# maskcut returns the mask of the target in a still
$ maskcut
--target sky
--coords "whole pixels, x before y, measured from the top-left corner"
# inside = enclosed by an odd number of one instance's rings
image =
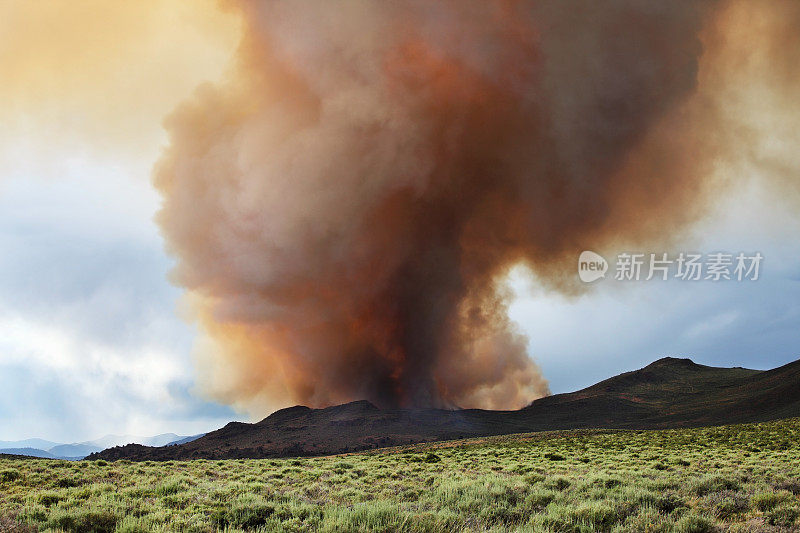
[[[238,19],[220,11],[214,1],[184,2],[145,1],[122,5],[90,0],[74,3],[47,0],[43,2],[4,2],[0,8],[0,98],[4,103],[0,112],[0,323],[0,440],[40,437],[59,442],[90,440],[107,434],[152,435],[165,432],[191,435],[216,428],[238,416],[229,408],[206,400],[194,393],[192,362],[193,325],[181,318],[180,292],[166,280],[171,266],[153,217],[161,202],[150,181],[151,170],[167,139],[162,123],[165,116],[198,85],[219,78],[231,59],[238,37]]]
[[[772,191],[766,190],[754,180],[749,187],[730,192],[708,216],[669,250],[645,249],[636,252],[676,255],[681,252],[748,254],[759,252],[764,256],[757,281],[688,281],[679,279],[640,281],[615,281],[613,268],[588,292],[578,297],[567,297],[543,291],[521,273],[510,282],[518,294],[510,314],[530,338],[529,350],[539,361],[554,393],[576,390],[622,372],[640,368],[661,357],[687,357],[698,363],[713,366],[769,369],[800,359],[800,241],[797,237],[800,224],[796,210]]]
[[[87,10],[105,16],[106,26],[87,25],[85,14],[64,10],[65,2],[5,3],[0,7],[0,102],[0,261],[0,441],[37,437],[62,442],[89,440],[108,434],[152,435],[169,431],[187,435],[216,429],[231,420],[259,419],[207,398],[197,386],[194,352],[198,331],[179,289],[168,281],[175,260],[167,254],[154,217],[162,202],[151,181],[152,170],[167,141],[163,120],[199,84],[217,80],[228,68],[237,43],[238,17],[202,0],[189,10],[184,2],[131,3],[130,12],[109,9],[106,2],[83,2]],[[611,271],[579,296],[566,296],[544,288],[520,266],[507,280],[515,295],[510,315],[529,339],[528,354],[539,363],[553,393],[572,391],[665,356],[688,357],[701,364],[767,369],[800,359],[800,221],[794,204],[759,178],[762,168],[737,166],[719,171],[747,173],[737,185],[722,192],[701,221],[675,239],[669,250],[644,249],[639,252],[760,252],[764,257],[758,281],[615,281]],[[111,47],[96,45],[108,41],[108,35],[116,36]],[[143,54],[147,61],[131,61]]]

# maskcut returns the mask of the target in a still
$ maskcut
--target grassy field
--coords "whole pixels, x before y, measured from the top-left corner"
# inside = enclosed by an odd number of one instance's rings
[[[0,530],[107,531],[299,531],[308,530],[341,531],[375,530],[384,531],[522,530],[527,531],[788,531],[800,529],[800,418],[781,422],[713,428],[655,431],[573,431],[466,440],[332,457],[272,460],[180,461],[158,463],[100,462],[0,459]]]

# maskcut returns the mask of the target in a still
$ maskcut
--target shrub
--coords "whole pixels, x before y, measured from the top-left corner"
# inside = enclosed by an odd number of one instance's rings
[[[771,510],[767,515],[767,522],[772,525],[780,527],[788,528],[794,525],[800,515],[800,511],[794,507],[784,506]]]
[[[157,495],[164,496],[173,495],[181,491],[185,490],[185,480],[182,478],[172,478],[165,481],[156,487],[155,492]]]
[[[263,503],[235,507],[227,512],[225,518],[225,523],[233,527],[245,529],[253,529],[264,525],[269,517],[276,512],[274,505]]]
[[[621,479],[612,477],[598,477],[593,482],[607,489],[611,489],[619,486],[623,484],[623,482]]]
[[[114,533],[118,520],[115,514],[108,511],[84,511],[77,513],[66,513],[58,514],[52,518],[48,524],[50,527],[63,530],[68,532],[83,533]]]
[[[7,483],[15,481],[21,477],[21,475],[19,471],[11,469],[0,471],[0,483]]]
[[[553,478],[548,481],[547,486],[554,488],[555,490],[562,491],[569,487],[571,484],[570,480],[562,476],[558,476]]]
[[[125,518],[122,522],[118,524],[115,533],[148,533],[153,529],[146,521],[130,516]]]
[[[769,511],[781,504],[789,502],[793,500],[793,495],[787,491],[779,491],[777,492],[764,492],[756,494],[752,499],[752,503],[754,507],[763,512]]]
[[[537,511],[543,510],[550,502],[554,500],[556,495],[554,492],[546,490],[536,490],[525,497],[524,503],[526,508],[530,510]]]
[[[658,533],[667,533],[672,531],[673,525],[671,521],[654,509],[644,509],[637,514],[629,516],[627,520],[621,525],[614,529],[614,531],[625,532]]]
[[[53,516],[50,520],[48,525],[53,528],[56,528],[61,530],[70,532],[73,531],[78,531],[77,526],[77,519],[75,515],[69,513],[65,514],[61,514]]]
[[[677,533],[712,533],[716,531],[716,528],[713,522],[704,517],[698,515],[688,514],[680,519],[675,525],[673,530]]]
[[[579,505],[570,513],[574,521],[589,525],[594,529],[601,530],[607,530],[617,523],[625,519],[625,513],[611,504],[606,502],[591,502],[585,504]]]
[[[566,460],[564,456],[560,454],[551,452],[549,452],[544,454],[544,457],[552,461],[559,461]]]
[[[368,504],[359,504],[351,508],[336,508],[330,513],[325,514],[323,526],[319,529],[323,531],[398,531],[411,529],[413,523],[409,515],[404,515],[398,508],[388,502],[376,502]]]
[[[479,514],[479,518],[487,524],[492,525],[503,525],[508,526],[517,523],[522,519],[523,515],[521,510],[505,504],[498,505],[492,504],[484,507]]]
[[[749,499],[733,491],[722,491],[717,493],[713,493],[705,502],[705,507],[718,518],[726,519],[745,512],[749,509]]]
[[[80,486],[84,481],[79,478],[65,477],[57,480],[55,484],[57,487],[64,488],[72,488]]]
[[[188,496],[184,495],[170,495],[162,498],[162,503],[165,507],[173,509],[184,509],[187,507],[189,500]]]
[[[47,518],[47,512],[44,507],[42,507],[39,505],[35,505],[31,506],[27,506],[22,509],[17,517],[19,521],[26,522],[44,522]]]
[[[538,473],[530,473],[525,475],[523,479],[528,483],[533,484],[539,483],[545,480],[547,478],[543,475]]]
[[[441,461],[440,457],[434,453],[430,452],[424,458],[424,462],[427,463],[436,463]]]
[[[57,503],[62,499],[60,496],[54,493],[41,493],[38,498],[39,503],[47,507],[48,507]]]
[[[91,511],[80,514],[78,522],[79,526],[78,531],[93,533],[111,533],[115,531],[118,519],[114,514],[108,511]]]
[[[725,490],[734,491],[738,490],[740,487],[738,482],[732,479],[719,475],[713,475],[709,476],[706,476],[695,482],[692,486],[692,492],[699,496],[703,496],[712,492],[717,492]]]
[[[650,493],[649,495],[652,499],[646,503],[651,503],[652,506],[662,513],[671,513],[676,510],[681,508],[685,508],[686,504],[682,498],[674,491],[669,491],[661,493],[655,494]]]
[[[585,531],[591,531],[588,527],[573,523],[569,518],[556,514],[549,514],[538,515],[534,518],[534,522],[546,531],[549,531],[561,533],[582,533]]]
[[[779,482],[774,486],[778,490],[784,490],[790,492],[795,495],[800,495],[800,480],[787,480]]]
[[[18,521],[14,518],[7,516],[0,516],[0,531],[6,532],[19,533],[35,533],[37,530],[34,528],[22,523]]]

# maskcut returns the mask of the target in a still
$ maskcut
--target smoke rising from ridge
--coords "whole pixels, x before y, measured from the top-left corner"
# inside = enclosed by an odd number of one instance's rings
[[[517,408],[549,392],[546,381],[526,351],[526,341],[507,317],[509,296],[502,282],[510,267],[525,263],[552,289],[575,292],[573,264],[581,249],[665,240],[696,217],[711,186],[712,162],[722,148],[708,129],[721,121],[718,109],[698,86],[704,28],[720,9],[718,2],[608,2],[601,5],[572,2],[367,0],[335,2],[233,2],[242,12],[246,27],[236,64],[225,83],[203,86],[167,120],[172,143],[156,169],[155,184],[165,197],[159,220],[170,252],[178,258],[173,280],[188,290],[204,333],[199,352],[202,386],[218,399],[256,411],[297,402],[316,406],[363,398],[385,406],[445,406]]]

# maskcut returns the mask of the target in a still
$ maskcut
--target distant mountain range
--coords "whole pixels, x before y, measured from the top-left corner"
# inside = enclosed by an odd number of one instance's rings
[[[82,459],[92,453],[98,452],[110,447],[134,443],[138,444],[156,447],[187,443],[204,435],[182,436],[171,433],[166,433],[150,437],[143,437],[128,435],[107,435],[95,440],[68,444],[49,441],[35,438],[16,441],[0,441],[0,454],[8,454],[47,458],[74,460]]]
[[[255,424],[233,422],[194,441],[166,447],[153,447],[137,444],[111,448],[89,455],[89,459],[161,460],[203,458],[251,458],[332,454],[427,441],[550,430],[585,428],[649,429],[716,425],[764,421],[800,416],[800,360],[767,372],[740,368],[718,368],[696,364],[688,359],[663,358],[641,369],[616,376],[579,391],[542,398],[517,411],[418,409],[380,409],[368,402],[361,401],[320,409],[299,406],[282,409]]]

